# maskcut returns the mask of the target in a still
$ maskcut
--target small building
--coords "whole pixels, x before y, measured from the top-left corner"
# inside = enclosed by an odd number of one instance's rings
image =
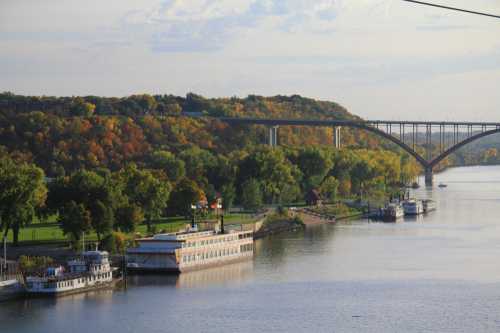
[[[318,190],[316,189],[310,189],[312,190],[308,191],[305,197],[306,205],[311,206],[321,206],[323,202],[322,198]]]

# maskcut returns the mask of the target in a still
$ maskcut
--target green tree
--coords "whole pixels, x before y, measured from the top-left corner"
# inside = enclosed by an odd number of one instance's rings
[[[59,219],[60,225],[64,235],[69,235],[74,243],[78,242],[83,233],[90,231],[92,226],[91,221],[91,213],[87,210],[83,204],[78,204],[74,201],[70,201],[64,205],[60,212]]]
[[[32,222],[35,217],[40,214],[40,209],[44,206],[47,194],[47,189],[44,180],[44,174],[42,170],[36,166],[24,163],[20,164],[16,163],[9,158],[4,157],[0,159],[0,225],[5,237],[10,229],[13,231],[13,241],[14,245],[18,245],[18,239],[20,228]]]
[[[253,151],[242,160],[239,165],[238,182],[242,184],[249,179],[259,179],[261,186],[263,196],[266,202],[271,203],[280,202],[285,188],[295,185],[299,182],[302,176],[300,170],[287,159],[281,149],[272,149],[268,147],[259,147]]]
[[[333,162],[330,156],[324,151],[314,147],[307,147],[300,150],[296,158],[296,162],[303,175],[302,188],[305,193],[310,190],[319,186],[327,174],[333,166]]]
[[[234,202],[236,198],[236,190],[234,184],[225,184],[227,185],[223,185],[221,190],[221,194],[223,201],[223,206],[224,210],[228,210],[232,207]]]
[[[324,197],[331,201],[332,201],[336,200],[337,196],[338,189],[340,184],[339,181],[332,176],[328,176],[323,182],[320,186],[320,192],[323,196]]]
[[[99,239],[104,235],[110,232],[114,223],[114,213],[117,208],[122,206],[126,203],[126,199],[121,192],[121,188],[114,183],[109,171],[101,170],[97,172],[81,170],[73,174],[69,177],[60,177],[50,184],[48,203],[49,210],[55,213],[61,211],[61,207],[64,207],[72,201],[83,206],[90,214],[92,227],[97,234]],[[61,214],[59,220],[64,216]]]
[[[91,220],[92,226],[95,231],[99,242],[101,240],[101,236],[109,234],[112,230],[114,222],[114,214],[113,207],[108,206],[99,200],[98,200],[93,204],[92,214],[92,218]]]
[[[252,210],[257,210],[262,207],[262,193],[261,184],[255,179],[251,178],[243,183],[241,187],[242,189],[241,199],[241,203],[245,209]]]
[[[160,180],[154,177],[150,171],[144,170],[140,170],[134,165],[130,165],[120,171],[119,176],[120,179],[123,184],[123,192],[128,198],[130,203],[140,207],[143,212],[149,231],[152,219],[159,218],[167,206],[168,200],[170,195],[171,187],[169,182]]]
[[[155,151],[151,157],[151,163],[153,168],[158,169],[164,170],[167,175],[168,179],[174,183],[185,176],[185,163],[182,159],[177,159],[171,152],[165,151]]]
[[[131,232],[135,231],[136,226],[144,220],[144,214],[141,208],[134,204],[130,204],[125,206],[118,208],[116,212],[116,221],[114,225],[114,230],[119,230],[125,232]]]
[[[82,98],[78,97],[73,101],[72,105],[71,110],[72,115],[77,116],[89,117],[93,115],[94,112],[96,107],[94,104],[87,102]]]
[[[184,178],[177,183],[172,191],[168,204],[168,209],[169,213],[173,215],[177,215],[190,216],[191,212],[191,205],[199,202],[206,199],[204,192],[199,188],[195,182],[186,178]]]

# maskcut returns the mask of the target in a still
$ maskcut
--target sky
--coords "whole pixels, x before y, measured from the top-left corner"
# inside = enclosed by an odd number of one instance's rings
[[[351,112],[367,119],[400,120],[431,120],[500,121],[500,20],[417,5],[398,0],[86,0],[0,0],[0,90],[19,94],[67,96],[81,95],[122,96],[139,93],[184,95],[190,91],[208,97],[244,97],[250,94],[269,96],[297,94],[308,97],[339,102]],[[500,14],[500,0],[431,0],[440,4]]]

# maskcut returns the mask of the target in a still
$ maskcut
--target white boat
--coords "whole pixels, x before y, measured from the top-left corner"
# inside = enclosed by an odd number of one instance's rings
[[[384,221],[389,222],[393,222],[400,218],[404,217],[404,210],[402,206],[398,203],[390,203],[384,208],[382,217]]]
[[[403,203],[404,213],[406,215],[419,215],[424,213],[424,208],[423,204],[421,200],[411,199],[409,200],[408,200]]]
[[[428,213],[437,209],[436,202],[432,200],[423,200],[422,203],[423,203],[423,207],[424,213]]]
[[[18,270],[18,266],[16,262],[7,260],[7,248],[6,243],[7,239],[4,236],[3,243],[3,257],[4,258],[0,257],[0,301],[3,301],[13,299],[22,296],[24,292],[24,290],[20,281],[22,280]]]
[[[31,295],[54,295],[52,296],[71,294],[104,288],[112,286],[113,282],[112,270],[108,258],[108,252],[104,251],[87,251],[82,253],[81,257],[67,262],[67,266],[50,267],[40,276],[30,276],[26,277],[26,292]]]
[[[253,231],[232,231],[228,233],[221,233],[214,231],[190,231],[176,233],[158,234],[151,237],[137,240],[139,247],[127,249],[127,270],[134,272],[169,272],[178,273],[245,260],[253,258]]]
[[[22,295],[24,291],[18,279],[15,278],[3,279],[0,278],[0,301],[3,301],[11,299],[18,297]]]

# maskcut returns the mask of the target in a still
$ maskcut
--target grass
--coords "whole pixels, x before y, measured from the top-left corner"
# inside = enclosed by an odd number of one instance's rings
[[[19,233],[19,242],[32,244],[41,243],[46,243],[52,241],[56,242],[63,241],[67,241],[67,239],[64,235],[55,218],[51,217],[48,221],[37,221],[24,228],[21,229]],[[191,221],[183,217],[167,217],[154,220],[152,223],[156,232],[174,232],[178,231]],[[225,223],[246,223],[254,221],[254,220],[250,214],[229,214],[224,216]],[[136,231],[133,233],[139,233],[143,235],[147,235],[147,228],[146,224],[141,224],[136,227]],[[94,232],[85,234],[85,239],[90,241],[98,239]],[[7,236],[8,242],[12,242],[13,238],[12,230],[10,230]],[[209,218],[215,219],[215,216],[213,216]]]
[[[312,210],[315,211],[320,214],[329,215],[333,215],[337,217],[337,218],[341,217],[348,216],[360,213],[360,211],[354,208],[349,207],[346,205],[342,203],[338,203],[336,204],[330,204],[318,207],[313,208]]]

